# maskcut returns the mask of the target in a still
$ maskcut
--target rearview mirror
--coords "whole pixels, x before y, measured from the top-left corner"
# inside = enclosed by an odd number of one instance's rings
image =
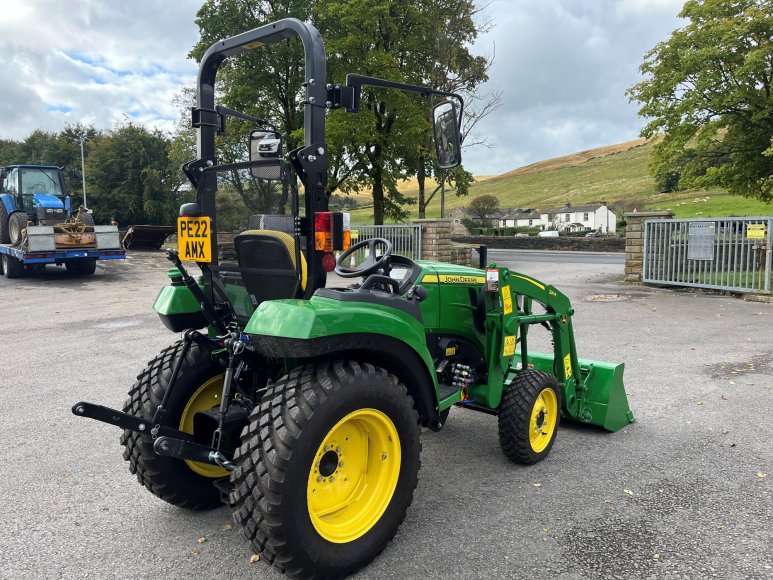
[[[282,143],[281,136],[278,132],[271,130],[255,130],[250,133],[249,154],[250,161],[269,158],[279,158],[282,154]]]
[[[448,169],[458,166],[461,162],[461,154],[458,118],[456,107],[454,103],[450,101],[446,101],[437,105],[433,109],[433,119],[435,144],[438,162],[441,169]]]

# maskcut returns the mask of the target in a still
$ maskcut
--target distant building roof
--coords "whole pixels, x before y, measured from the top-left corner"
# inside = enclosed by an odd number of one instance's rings
[[[605,204],[600,203],[595,204],[575,205],[570,204],[563,206],[544,209],[542,213],[552,215],[564,213],[583,212],[594,212]]]

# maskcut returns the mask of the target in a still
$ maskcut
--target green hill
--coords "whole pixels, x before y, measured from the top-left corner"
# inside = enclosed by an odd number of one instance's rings
[[[607,201],[616,211],[671,209],[677,217],[694,217],[772,215],[773,205],[737,196],[732,196],[721,190],[693,190],[662,195],[656,191],[655,182],[648,172],[647,165],[652,148],[652,142],[640,139],[622,144],[598,148],[540,162],[495,177],[477,178],[467,197],[457,197],[453,191],[446,192],[446,213],[455,207],[468,206],[473,197],[484,194],[493,194],[499,199],[501,208],[531,207],[538,209],[563,205],[568,202],[575,205]],[[372,223],[372,210],[366,206],[351,213],[353,223]],[[429,206],[427,217],[439,217],[440,210],[439,194]],[[405,182],[403,192],[410,196],[417,196],[416,182]],[[411,209],[411,218],[418,217],[418,209],[415,205]],[[368,197],[364,194],[358,197],[361,203],[367,203]]]

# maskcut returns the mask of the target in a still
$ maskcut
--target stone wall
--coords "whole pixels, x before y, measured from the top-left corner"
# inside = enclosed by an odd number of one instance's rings
[[[422,231],[422,259],[458,264],[466,266],[478,266],[477,253],[472,248],[452,243],[452,235],[453,223],[451,219],[422,219],[412,222],[421,225]]]
[[[644,230],[643,225],[646,220],[661,219],[668,219],[673,218],[674,214],[670,211],[653,211],[649,212],[630,212],[624,214],[626,222],[625,255],[625,282],[631,284],[641,285],[644,248],[643,234]]]
[[[454,236],[453,241],[477,246],[484,245],[496,249],[520,249],[568,251],[605,252],[623,252],[625,248],[625,239],[616,236],[590,238],[578,237],[541,238],[536,236],[524,237],[472,236],[458,237]]]

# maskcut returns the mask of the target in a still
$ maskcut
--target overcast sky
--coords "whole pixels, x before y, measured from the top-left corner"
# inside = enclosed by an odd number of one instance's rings
[[[492,147],[466,150],[465,166],[476,175],[501,173],[538,160],[636,138],[643,123],[624,93],[639,78],[638,69],[644,53],[682,24],[676,16],[684,0],[496,0],[485,10],[495,27],[476,44],[475,52],[496,55],[488,88],[503,90],[502,106],[477,126],[477,137],[487,136]],[[59,131],[67,124],[84,123],[107,129],[124,119],[171,131],[179,113],[171,100],[179,88],[195,86],[196,65],[186,55],[198,38],[194,17],[203,0],[135,0],[128,2],[81,0],[0,0],[0,138],[24,139],[36,128]]]

